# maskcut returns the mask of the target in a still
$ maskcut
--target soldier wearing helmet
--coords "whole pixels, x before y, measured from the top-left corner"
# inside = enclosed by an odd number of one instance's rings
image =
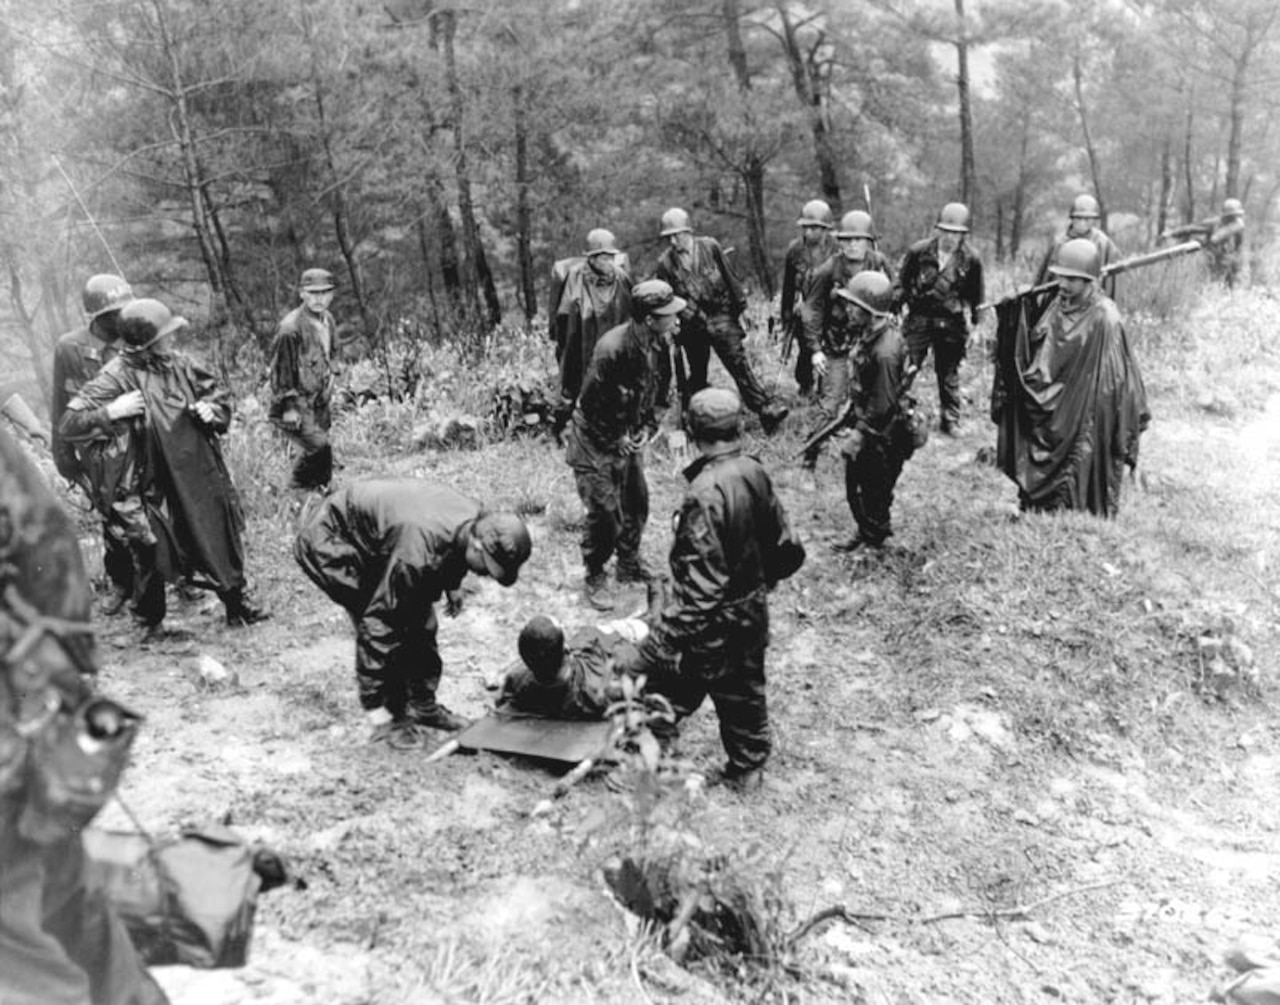
[[[1083,193],[1074,198],[1070,211],[1069,222],[1065,233],[1053,241],[1036,275],[1034,285],[1041,285],[1053,280],[1051,269],[1063,244],[1071,240],[1081,238],[1090,240],[1098,249],[1102,268],[1120,259],[1120,253],[1114,242],[1098,224],[1101,210],[1098,201],[1091,195]],[[1107,295],[1114,297],[1116,278],[1113,274],[1103,279],[1103,288]]]
[[[330,440],[332,391],[335,375],[336,323],[329,309],[335,290],[334,277],[328,270],[308,267],[300,276],[298,291],[302,303],[285,315],[278,325],[270,352],[271,402],[268,415],[276,425],[300,450],[292,471],[291,488],[306,491],[326,488],[332,478],[333,458]]]
[[[307,519],[296,537],[293,556],[307,577],[348,613],[356,632],[356,671],[359,701],[371,729],[370,740],[403,749],[421,748],[429,739],[423,727],[457,732],[469,723],[437,700],[443,668],[437,638],[436,601],[446,596],[446,616],[453,617],[462,611],[461,584],[467,573],[489,577],[505,587],[513,586],[533,547],[526,525],[515,513],[485,510],[481,503],[441,484],[412,477],[356,480],[325,497]]]
[[[91,590],[70,519],[59,508],[38,474],[5,431],[0,430],[0,790],[0,999],[7,1005],[66,1003],[109,1005],[167,1005],[167,998],[142,965],[125,929],[101,889],[87,884],[81,833],[115,790],[136,730],[137,717],[94,691],[97,664],[89,622]]]
[[[101,459],[92,449],[81,453],[61,435],[59,425],[69,402],[117,353],[119,311],[133,299],[132,288],[121,276],[99,273],[89,278],[82,292],[82,303],[88,324],[60,337],[54,351],[51,409],[51,449],[57,470],[65,478],[83,488],[103,518],[104,568],[111,592],[100,608],[105,615],[113,615],[122,610],[133,592],[133,570],[127,543],[119,527],[112,522],[110,508],[99,506],[99,484],[103,475]]]
[[[598,341],[587,369],[566,438],[566,461],[573,470],[577,490],[586,512],[581,539],[581,552],[585,569],[584,600],[597,610],[609,610],[615,605],[608,593],[606,563],[617,554],[616,578],[619,583],[646,582],[652,577],[641,556],[641,540],[649,512],[649,493],[643,465],[643,447],[658,429],[657,407],[669,372],[665,367],[672,342],[680,328],[680,315],[689,305],[663,280],[643,280],[630,291],[631,320],[608,331]]]
[[[862,323],[855,323],[844,299],[835,294],[855,275],[864,271],[877,271],[892,280],[892,268],[887,257],[876,248],[874,222],[870,214],[859,209],[845,213],[835,234],[839,250],[815,271],[806,290],[801,312],[803,354],[808,356],[819,382],[812,431],[830,421],[848,398],[850,373],[849,366],[850,354],[862,332]],[[815,469],[820,447],[805,453],[804,466],[809,470]]]
[[[680,389],[682,404],[687,405],[691,396],[706,385],[710,355],[712,348],[732,377],[746,406],[758,415],[765,434],[773,434],[789,413],[789,409],[766,391],[748,362],[744,343],[746,336],[740,317],[746,305],[745,293],[719,242],[709,236],[695,236],[687,211],[675,207],[662,214],[660,236],[669,241],[669,247],[661,253],[654,275],[670,284],[676,294],[689,303],[682,317],[678,346],[685,364],[676,374],[685,384]]]
[[[966,242],[970,227],[970,210],[962,203],[948,203],[940,211],[933,236],[913,244],[903,259],[895,292],[895,305],[908,311],[903,329],[912,363],[918,368],[932,349],[939,396],[941,430],[948,435],[958,434],[961,409],[959,368],[966,354],[970,326],[978,324],[978,305],[983,301],[983,264]]]
[[[554,264],[548,314],[549,332],[555,343],[560,376],[560,398],[552,429],[558,438],[570,419],[582,385],[583,377],[599,337],[605,332],[627,321],[630,316],[630,292],[632,284],[627,256],[618,249],[614,233],[601,227],[588,231],[585,250],[578,256],[559,260]]]
[[[996,349],[999,356],[992,396],[992,417],[999,427],[997,464],[1017,485],[1020,508],[1030,511],[1083,510],[1102,516],[1114,516],[1119,505],[1124,469],[1137,467],[1139,437],[1150,421],[1142,379],[1116,304],[1096,288],[1102,265],[1096,245],[1085,237],[1064,242],[1050,268],[1059,286],[1027,337],[1001,340]],[[1013,387],[1003,379],[1006,371],[1020,374]],[[1026,297],[1010,309],[1032,311]]]
[[[93,445],[112,460],[101,489],[101,501],[125,529],[136,571],[134,617],[148,638],[161,638],[166,610],[165,583],[185,580],[214,589],[224,604],[227,625],[249,625],[268,616],[247,596],[242,537],[243,515],[218,439],[231,423],[231,397],[212,374],[172,346],[173,337],[189,323],[156,299],[131,300],[120,312],[119,329],[124,348],[70,402],[59,426],[63,435],[76,445]]]
[[[813,391],[814,377],[810,354],[804,350],[803,321],[800,306],[813,273],[836,251],[831,208],[825,201],[816,199],[805,203],[797,223],[801,230],[801,235],[790,242],[785,253],[781,291],[780,314],[788,351],[794,342],[797,346],[795,376],[801,395],[808,395]]]
[[[764,667],[769,638],[768,591],[799,569],[806,555],[768,474],[759,461],[741,450],[742,404],[734,391],[712,387],[694,394],[688,409],[688,427],[700,456],[684,470],[688,486],[678,517],[670,557],[673,593],[658,622],[637,649],[621,654],[615,663],[620,672],[647,676],[647,690],[666,696],[680,719],[694,713],[709,694],[719,717],[721,738],[728,758],[720,779],[742,791],[759,788],[771,745]]]
[[[1198,223],[1191,223],[1168,229],[1161,234],[1161,238],[1181,241],[1197,239],[1208,256],[1208,267],[1212,277],[1223,282],[1230,290],[1239,280],[1244,266],[1245,238],[1245,211],[1240,199],[1232,197],[1224,200],[1221,214]]]
[[[907,346],[892,315],[894,292],[890,279],[879,271],[862,271],[852,277],[836,294],[847,306],[851,324],[860,332],[850,360],[849,423],[852,429],[843,446],[847,502],[856,525],[856,534],[846,542],[835,546],[837,551],[850,551],[862,547],[880,548],[893,532],[891,513],[895,487],[903,466],[915,447],[903,427],[911,403],[906,400]]]

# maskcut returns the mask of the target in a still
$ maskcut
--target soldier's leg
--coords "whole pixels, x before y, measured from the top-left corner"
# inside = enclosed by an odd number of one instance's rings
[[[139,624],[147,628],[154,628],[162,623],[167,611],[164,577],[158,563],[156,545],[133,542],[131,546],[131,555],[134,563],[135,583],[134,617]]]
[[[423,623],[407,630],[397,669],[404,681],[406,695],[405,718],[417,724],[448,731],[463,729],[469,724],[468,720],[454,713],[438,701],[437,694],[442,674],[442,663],[437,640],[438,620],[433,606]]]
[[[957,429],[961,414],[960,365],[966,354],[966,337],[962,325],[958,332],[953,328],[941,328],[937,330],[934,341],[935,369],[937,376],[941,416],[941,427],[944,432],[952,432]]]
[[[721,740],[727,755],[725,777],[732,779],[760,769],[768,759],[772,748],[767,706],[764,667],[767,633],[758,632],[743,640],[735,640],[731,647],[729,672],[711,681],[708,690],[717,710]]]
[[[291,488],[307,490],[321,488],[329,484],[332,477],[332,453],[327,429],[321,426],[313,409],[300,409],[300,423],[297,429],[291,432],[291,436],[302,450],[293,467]]]
[[[127,602],[133,598],[135,585],[135,571],[133,555],[121,529],[109,519],[103,518],[102,533],[104,548],[104,571],[112,593],[100,608],[103,614],[109,616],[119,613]]]
[[[848,490],[850,508],[858,525],[860,534],[867,543],[877,545],[893,534],[891,514],[895,486],[903,465],[901,457],[891,451],[884,442],[867,442],[851,466],[849,474],[852,484]]]
[[[917,367],[921,366],[931,347],[931,326],[928,319],[909,316],[903,325],[903,336],[907,344],[909,361]]]
[[[683,351],[686,376],[682,399],[682,404],[687,407],[689,399],[698,391],[708,386],[708,373],[711,349],[709,337],[704,326],[699,324],[686,330],[682,329],[676,351]]]
[[[756,414],[765,414],[773,403],[747,360],[744,342],[745,334],[736,322],[717,318],[721,323],[709,325],[711,344],[723,365],[735,382],[744,405]]]
[[[647,579],[647,572],[641,560],[640,550],[643,531],[649,517],[649,492],[641,454],[637,452],[627,457],[620,467],[621,522],[617,545],[619,579],[625,579],[629,575],[634,580]]]
[[[589,575],[602,570],[615,551],[623,522],[621,491],[621,480],[615,475],[615,466],[606,455],[597,454],[595,467],[574,467],[575,483],[585,510],[584,522],[580,545],[583,561]]]

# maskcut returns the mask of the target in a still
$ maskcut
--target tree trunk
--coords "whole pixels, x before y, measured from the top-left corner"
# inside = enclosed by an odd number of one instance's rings
[[[472,194],[465,124],[465,102],[458,75],[455,50],[456,14],[454,10],[440,10],[436,21],[444,56],[447,88],[450,98],[454,144],[454,163],[464,250],[463,272],[467,301],[479,316],[480,296],[482,291],[489,323],[494,326],[501,320],[501,308],[479,235]]]
[[[1156,222],[1155,231],[1156,235],[1163,234],[1169,225],[1168,212],[1172,202],[1174,184],[1173,167],[1172,136],[1167,132],[1162,143],[1160,157],[1160,182],[1158,203],[1156,209]]]
[[[1028,184],[1028,151],[1030,143],[1031,125],[1031,108],[1024,108],[1021,125],[1018,172],[1011,213],[1009,252],[1010,258],[1016,262],[1021,247],[1022,227],[1024,217]]]
[[[773,271],[770,265],[766,247],[766,224],[764,210],[764,184],[766,161],[753,149],[747,152],[738,172],[744,183],[747,207],[747,232],[752,266],[764,294],[771,298],[774,291]],[[726,35],[728,58],[740,93],[747,96],[752,89],[745,47],[741,32],[739,0],[722,0],[721,11],[723,25]]]
[[[512,91],[514,122],[516,201],[516,232],[517,256],[524,312],[526,323],[532,322],[537,312],[537,296],[531,248],[532,240],[532,216],[529,201],[530,181],[528,171],[526,107],[523,88],[517,84]]]
[[[1194,86],[1189,90],[1184,123],[1182,166],[1184,177],[1184,223],[1192,223],[1196,221],[1194,177],[1193,168],[1194,99]]]
[[[974,149],[968,56],[969,48],[964,0],[954,0],[958,24],[958,33],[956,43],[958,64],[957,79],[961,140],[961,170],[960,175],[961,199],[972,211],[976,195],[976,163]]]
[[[836,158],[832,140],[826,100],[827,90],[817,55],[825,40],[825,32],[819,31],[817,39],[807,52],[802,52],[786,3],[779,2],[774,5],[782,26],[782,42],[796,95],[805,109],[814,146],[815,164],[819,179],[819,189],[838,217],[841,213],[842,200]]]
[[[1107,214],[1098,153],[1092,137],[1083,84],[1083,70],[1080,57],[1078,53],[1073,56],[1072,66],[1073,82],[1077,111],[1080,122],[1084,145],[1089,164],[1094,193],[1099,205],[1099,218],[1104,231],[1107,224]]]

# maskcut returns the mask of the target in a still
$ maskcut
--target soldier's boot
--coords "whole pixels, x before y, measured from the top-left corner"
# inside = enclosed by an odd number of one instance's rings
[[[405,709],[405,719],[413,724],[449,732],[455,732],[464,729],[471,724],[469,719],[455,713],[442,704],[435,702],[428,704],[411,702]]]
[[[775,401],[763,410],[760,414],[760,419],[763,431],[768,435],[772,435],[789,415],[790,411],[787,406]]]
[[[104,616],[110,617],[121,613],[130,599],[132,593],[129,588],[116,583],[112,583],[107,597],[102,601],[100,609]]]
[[[614,603],[608,594],[608,581],[606,573],[603,569],[592,570],[588,569],[584,582],[583,597],[588,605],[599,611],[610,611],[614,609]]]
[[[271,616],[268,611],[248,598],[242,588],[226,592],[222,597],[226,612],[226,625],[233,627],[242,627],[254,624],[267,619]]]

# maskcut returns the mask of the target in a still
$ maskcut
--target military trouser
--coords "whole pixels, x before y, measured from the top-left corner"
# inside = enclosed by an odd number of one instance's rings
[[[911,364],[920,367],[931,348],[934,356],[934,366],[938,387],[941,423],[944,429],[954,426],[960,420],[961,402],[959,368],[966,354],[967,333],[962,316],[945,318],[909,315],[903,326],[903,334],[906,340]]]
[[[788,325],[789,331],[788,336],[792,350],[796,353],[794,376],[801,394],[808,395],[814,390],[815,376],[813,371],[811,354],[805,350],[805,346],[802,334],[803,328],[803,322],[799,316],[794,316]]]
[[[79,835],[47,848],[22,839],[15,824],[21,808],[12,799],[0,801],[0,1001],[7,1005],[167,1005],[168,998],[145,969],[124,927],[101,890],[85,888],[84,854]]]
[[[768,760],[772,747],[767,707],[764,664],[768,638],[767,630],[738,629],[723,641],[724,645],[713,650],[691,650],[684,653],[676,669],[659,669],[648,677],[647,690],[665,696],[671,703],[679,718],[685,718],[696,710],[709,695],[717,711],[721,741],[728,758],[727,773],[733,775],[760,768]]]
[[[744,343],[745,331],[736,319],[725,316],[717,316],[704,320],[692,318],[682,330],[678,338],[678,346],[685,356],[687,372],[686,387],[682,389],[682,403],[686,408],[692,395],[708,386],[708,374],[711,350],[714,349],[722,364],[735,382],[744,405],[754,413],[761,414],[769,410],[773,402],[748,362]]]
[[[864,432],[860,447],[853,456],[845,455],[846,498],[861,538],[873,545],[878,545],[892,534],[891,510],[896,483],[901,473],[904,462],[902,455],[893,449],[888,437]]]
[[[291,489],[318,489],[328,485],[332,478],[333,470],[333,458],[329,435],[331,424],[331,413],[328,401],[320,400],[309,406],[298,404],[297,408],[300,418],[299,424],[294,429],[277,424],[281,431],[301,449],[301,454],[295,461],[292,472]]]
[[[852,377],[851,363],[848,354],[828,355],[826,373],[818,378],[818,390],[814,410],[814,420],[807,435],[811,436],[837,416],[842,407],[848,399]],[[814,465],[823,448],[819,445],[805,453],[805,463],[810,466]]]
[[[620,562],[638,561],[643,531],[649,515],[649,493],[640,451],[627,454],[600,447],[574,421],[569,428],[566,459],[573,469],[577,491],[586,511],[580,546],[587,573],[599,572],[616,552]]]
[[[375,673],[367,669],[357,672],[359,699],[362,708],[367,710],[385,707],[396,721],[419,714],[428,714],[436,708],[436,696],[443,669],[437,638],[438,622],[433,606],[422,623],[406,626],[400,634],[396,645]]]

